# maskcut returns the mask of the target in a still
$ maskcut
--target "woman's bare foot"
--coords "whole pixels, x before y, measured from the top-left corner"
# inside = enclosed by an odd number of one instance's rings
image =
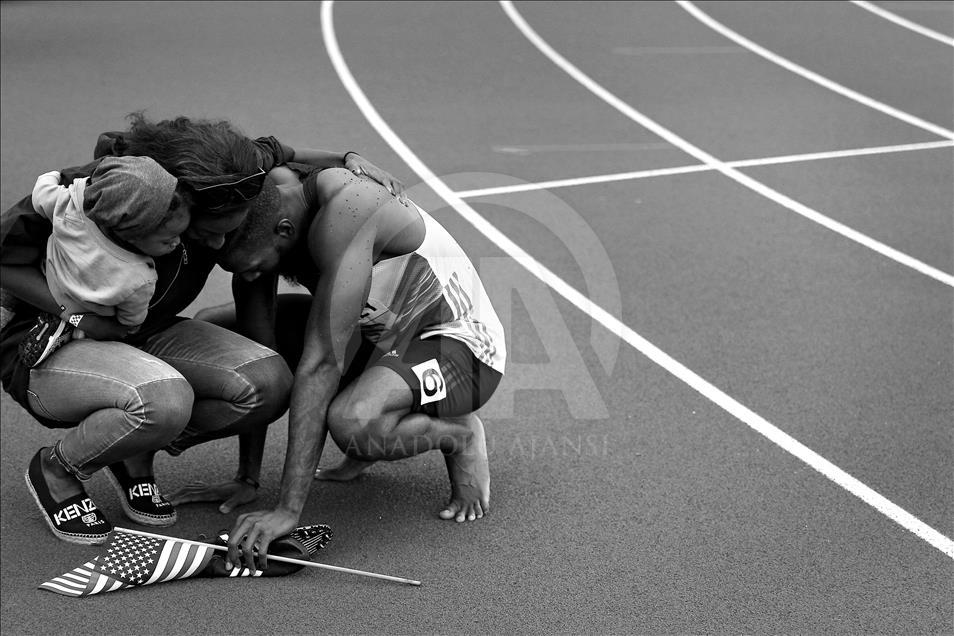
[[[449,520],[453,519],[458,522],[471,521],[481,518],[489,511],[490,483],[489,464],[486,443],[486,438],[482,422],[477,416],[472,414],[465,421],[472,434],[457,451],[444,454],[451,485],[451,500],[439,514],[442,519]]]
[[[347,456],[338,466],[330,468],[319,468],[315,471],[314,478],[319,480],[332,481],[350,481],[357,477],[375,463],[374,461],[366,461],[355,459]]]

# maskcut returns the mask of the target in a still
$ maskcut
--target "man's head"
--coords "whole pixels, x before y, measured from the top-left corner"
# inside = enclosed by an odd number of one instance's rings
[[[237,274],[250,281],[265,273],[274,273],[278,271],[281,257],[293,247],[296,234],[294,225],[283,215],[281,194],[273,179],[267,178],[261,192],[254,200],[244,222],[233,232],[229,234],[219,256],[218,263],[224,270]]]

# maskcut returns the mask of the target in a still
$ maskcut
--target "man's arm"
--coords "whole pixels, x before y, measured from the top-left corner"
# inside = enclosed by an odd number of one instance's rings
[[[257,427],[253,432],[239,434],[238,467],[234,478],[228,481],[211,484],[203,481],[192,481],[168,496],[169,501],[174,505],[198,502],[221,502],[218,509],[222,514],[227,514],[237,507],[254,501],[257,497],[268,427]],[[247,281],[235,274],[232,279],[232,290],[235,303],[235,331],[271,349],[276,350],[275,306],[277,299],[278,275],[264,275],[253,281]]]
[[[347,346],[354,332],[369,289],[377,227],[372,220],[376,206],[359,206],[358,216],[352,215],[351,209],[355,202],[345,203],[343,195],[347,188],[340,188],[325,202],[321,218],[315,221],[309,233],[309,249],[319,269],[320,276],[307,322],[302,357],[296,370],[290,405],[288,439],[279,502],[274,510],[240,516],[230,535],[228,562],[239,564],[239,547],[242,552],[246,566],[254,567],[253,550],[258,552],[257,566],[263,568],[268,564],[265,556],[268,546],[273,539],[292,530],[298,521],[310,490],[313,473],[322,453],[327,431],[327,410],[336,392],[343,370]]]
[[[264,275],[253,281],[247,281],[238,276],[233,276],[232,288],[236,311],[236,328],[239,333],[273,350],[277,350],[276,319],[278,275]],[[239,463],[234,482],[246,486],[232,497],[243,503],[253,501],[260,478],[261,468],[267,434],[267,427],[259,427],[254,432],[239,435]],[[231,499],[223,505],[228,513],[235,506],[230,504]]]
[[[237,275],[233,275],[231,284],[236,314],[236,331],[241,334],[273,350],[277,350],[276,330],[278,274],[264,274],[253,281],[248,281]]]

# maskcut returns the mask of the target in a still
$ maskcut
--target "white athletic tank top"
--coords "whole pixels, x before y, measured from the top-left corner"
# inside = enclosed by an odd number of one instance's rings
[[[481,362],[501,373],[505,369],[506,349],[503,328],[473,264],[453,237],[430,215],[416,206],[424,221],[426,230],[425,240],[415,252],[383,260],[373,266],[369,297],[360,319],[362,335],[383,349],[411,328],[421,339],[441,335],[463,342]]]

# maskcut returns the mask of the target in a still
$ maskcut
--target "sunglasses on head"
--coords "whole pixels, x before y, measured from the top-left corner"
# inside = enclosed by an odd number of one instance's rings
[[[251,201],[261,192],[266,176],[265,170],[260,167],[258,173],[243,178],[234,182],[217,184],[194,189],[200,204],[210,210],[220,209],[230,205]]]

